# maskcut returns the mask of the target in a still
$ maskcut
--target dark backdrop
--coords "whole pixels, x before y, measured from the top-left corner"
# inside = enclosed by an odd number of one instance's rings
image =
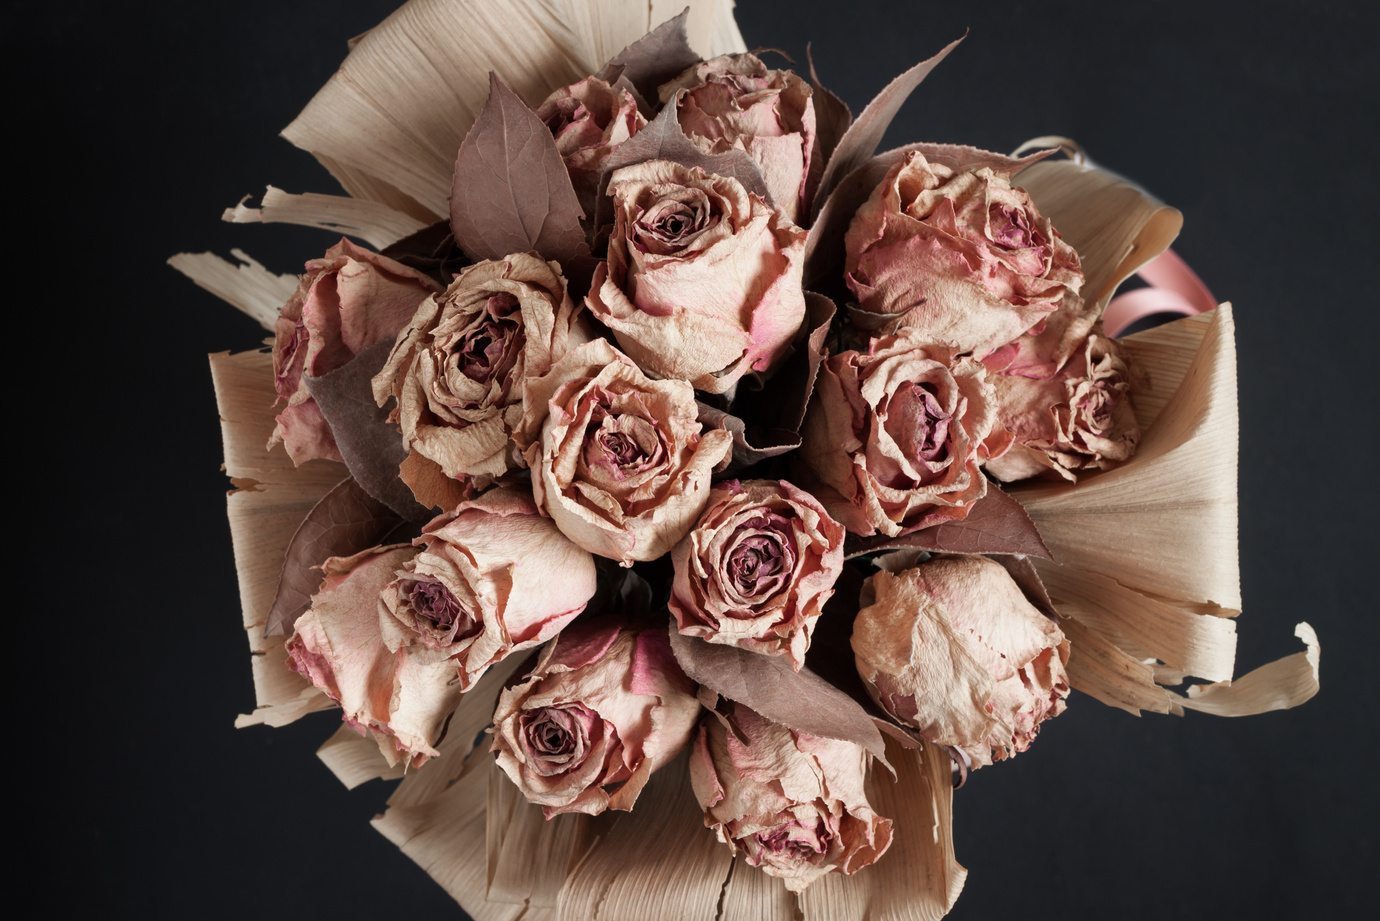
[[[276,136],[341,61],[347,40],[385,16],[391,2],[14,3],[0,39],[10,92],[11,204],[10,315],[29,338],[11,351],[28,363],[9,375],[11,486],[41,533],[10,578],[20,589],[6,760],[23,767],[11,837],[29,843],[26,873],[11,885],[42,893],[61,917],[83,908],[122,917],[459,917],[446,894],[367,825],[389,792],[382,782],[346,793],[311,754],[337,723],[323,713],[281,730],[231,728],[254,703],[224,512],[218,426],[205,352],[256,347],[263,331],[162,264],[172,252],[244,248],[277,271],[293,271],[332,242],[315,230],[220,224],[219,211],[270,183],[292,191],[338,191],[312,159]],[[1371,357],[1375,348],[1377,31],[1369,2],[978,3],[740,0],[739,20],[748,44],[780,47],[802,63],[810,39],[822,79],[857,110],[892,76],[970,28],[970,36],[907,104],[888,139],[963,142],[1004,151],[1037,134],[1074,136],[1101,163],[1135,179],[1186,214],[1178,249],[1237,314],[1241,388],[1242,594],[1238,674],[1300,648],[1292,625],[1307,618],[1323,640],[1322,693],[1301,709],[1232,721],[1205,716],[1132,718],[1078,694],[1028,754],[980,773],[955,798],[956,853],[971,875],[952,918],[1328,918],[1375,902],[1375,630],[1376,398]]]

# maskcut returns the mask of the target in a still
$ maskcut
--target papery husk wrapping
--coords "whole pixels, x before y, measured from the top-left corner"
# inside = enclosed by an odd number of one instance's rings
[[[540,103],[550,92],[597,72],[614,54],[687,6],[686,0],[588,0],[509,0],[500,4],[479,0],[411,0],[355,43],[340,68],[282,134],[294,144],[312,153],[353,197],[383,203],[427,224],[445,216],[458,147],[488,99],[488,72],[495,71],[528,104]],[[746,49],[734,24],[729,0],[691,0],[687,29],[691,46],[706,57]]]
[[[361,238],[375,248],[380,250],[424,228],[425,224],[413,217],[380,203],[350,197],[312,193],[292,194],[269,185],[258,207],[247,207],[243,198],[234,208],[226,208],[221,219],[231,223],[285,223],[315,228]]]
[[[236,726],[264,723],[275,726],[289,723],[306,713],[334,706],[331,700],[286,665],[285,636],[263,636],[290,539],[315,504],[348,474],[343,464],[318,459],[295,468],[285,450],[266,448],[274,423],[272,408],[274,400],[272,357],[268,352],[246,352],[233,355],[227,352],[209,356],[221,423],[226,471],[235,487],[226,498],[244,625],[249,637],[257,705],[253,713],[239,716]]]
[[[242,264],[235,265],[212,253],[178,253],[166,262],[201,287],[240,310],[255,320],[265,329],[272,332],[281,309],[298,285],[297,277],[290,274],[275,274],[239,249],[232,249],[232,253]]]

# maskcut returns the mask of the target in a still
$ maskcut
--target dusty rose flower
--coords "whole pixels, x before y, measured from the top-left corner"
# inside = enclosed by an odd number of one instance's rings
[[[460,686],[467,691],[489,667],[517,650],[534,647],[551,638],[579,614],[597,589],[593,557],[569,541],[549,519],[541,516],[526,489],[501,488],[490,491],[431,521],[416,542],[420,550],[383,589],[377,605],[385,642],[391,650],[412,649],[414,654],[445,662],[459,670]]]
[[[988,168],[957,172],[914,151],[891,170],[854,217],[846,237],[847,280],[871,328],[912,327],[922,332],[924,340],[951,344],[957,352],[984,356],[1036,326],[1077,293],[1083,281],[1078,256],[1033,205],[1028,195]]]
[[[321,258],[309,261],[298,287],[283,308],[274,329],[273,360],[277,397],[288,404],[280,415],[268,446],[282,442],[296,465],[316,458],[342,460],[333,435],[302,380],[303,376],[322,376],[343,366],[366,347],[394,338],[416,311],[418,304],[439,288],[430,278],[393,260],[364,249],[343,238]]]
[[[651,381],[628,359],[600,338],[572,350],[545,377],[526,381],[525,412],[520,433],[537,503],[572,541],[593,553],[630,565],[635,560],[652,560],[666,553],[690,530],[709,499],[711,472],[732,453],[732,435],[718,428],[702,433],[692,388],[682,381]]]
[[[1095,335],[1087,338],[1081,351],[1052,378],[1042,379],[1006,374],[991,375],[1000,422],[1013,434],[1016,444],[1001,458],[988,463],[986,469],[1000,480],[1013,481],[1051,470],[1072,481],[1076,471],[1108,468],[1133,456],[1141,434],[1129,398],[1130,372],[1114,341]]]
[[[711,491],[709,504],[694,528],[671,552],[676,575],[668,604],[681,633],[765,654],[788,656],[797,671],[801,668],[815,623],[832,592],[843,563],[844,527],[829,516],[816,498],[785,481],[751,480],[741,483],[735,480],[719,484]]]
[[[873,339],[867,354],[849,350],[832,356],[821,366],[815,393],[802,432],[801,457],[820,479],[844,498],[844,505],[825,505],[853,533],[895,536],[947,520],[965,518],[974,502],[986,495],[987,483],[978,464],[1004,450],[1009,436],[996,424],[992,389],[983,365],[969,358],[954,358],[951,348],[925,343],[919,330],[907,329],[899,335]]]
[[[380,634],[379,593],[416,551],[407,544],[374,548],[347,558],[329,558],[322,565],[326,577],[309,610],[297,619],[294,632],[286,644],[290,666],[340,704],[345,722],[361,733],[371,729],[385,759],[392,765],[403,759],[414,768],[438,753],[435,747],[462,692],[453,666],[405,648],[391,651]]]
[[[620,347],[652,376],[689,381],[696,389],[723,394],[749,371],[766,372],[785,355],[805,316],[802,274],[805,233],[733,180],[667,161],[648,161],[615,171],[607,191],[614,199],[615,220],[606,261],[597,266],[587,303],[595,316],[612,329]]]
[[[726,717],[715,715],[704,719],[691,751],[690,768],[692,788],[705,814],[705,824],[736,852],[743,851],[749,864],[783,880],[789,889],[798,893],[823,875],[836,870],[850,875],[880,859],[891,843],[891,821],[874,813],[863,790],[870,756],[859,744],[801,734],[768,720],[740,704]]]
[[[373,380],[374,395],[381,406],[392,396],[398,399],[392,418],[401,425],[405,447],[438,467],[445,476],[456,480],[473,476],[483,481],[501,475],[519,462],[509,436],[522,415],[522,380],[545,373],[568,348],[575,311],[558,266],[531,254],[516,254],[466,267],[444,293],[423,301],[400,334],[385,366]]]
[[[630,811],[651,774],[676,756],[690,740],[700,709],[693,683],[683,674],[672,655],[665,625],[637,628],[620,619],[599,618],[567,628],[544,652],[527,678],[502,692],[494,716],[492,749],[498,764],[531,802],[542,805],[547,818],[566,812],[598,814],[608,809]]]
[[[858,668],[877,704],[930,741],[962,750],[976,767],[1026,751],[1038,731],[1039,723],[1062,712],[1070,689],[1065,671],[1070,647],[1056,624],[1033,607],[1001,565],[981,556],[940,556],[896,574],[876,572],[864,587],[862,608],[854,623],[852,642]]]
[[[798,221],[807,213],[809,182],[822,165],[817,158],[816,121],[811,86],[790,70],[771,70],[752,53],[723,55],[696,65],[658,90],[662,102],[676,104],[678,120],[685,134],[705,153],[717,154],[736,149],[748,153],[759,165],[774,203],[790,221]]]
[[[646,125],[646,119],[639,112],[633,96],[625,89],[592,76],[579,82],[556,90],[535,109],[537,115],[551,130],[587,218],[593,219],[600,171],[611,152]]]

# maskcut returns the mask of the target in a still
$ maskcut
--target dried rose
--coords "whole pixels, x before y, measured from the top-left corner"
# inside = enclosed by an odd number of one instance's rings
[[[517,650],[534,647],[553,637],[582,611],[596,590],[596,572],[592,556],[569,541],[549,519],[541,516],[526,489],[498,488],[465,503],[427,524],[416,543],[421,549],[384,588],[377,605],[385,642],[391,650],[409,649],[459,669],[460,686],[467,691],[489,667]]]
[[[1088,337],[1079,353],[1052,378],[1041,379],[1009,374],[989,375],[995,391],[998,416],[1017,442],[1004,456],[987,464],[986,469],[1000,480],[1013,481],[1051,470],[1072,481],[1076,471],[1105,469],[1130,458],[1139,442],[1140,432],[1129,398],[1130,372],[1114,341],[1096,335]]]
[[[1070,689],[1065,671],[1070,646],[1057,625],[1031,605],[1004,567],[982,556],[940,556],[900,573],[878,572],[864,585],[863,606],[854,623],[852,641],[858,669],[875,701],[892,716],[917,729],[928,741],[961,749],[975,766],[983,766],[1028,749],[1042,721],[1062,713]]]
[[[297,619],[294,632],[287,642],[288,664],[341,705],[345,722],[361,733],[371,729],[383,755],[391,766],[404,759],[413,768],[438,754],[436,747],[462,690],[453,666],[407,648],[391,651],[380,634],[379,593],[416,551],[405,544],[374,548],[347,558],[329,558],[321,565],[326,576],[308,611]]]
[[[947,343],[960,353],[973,352],[979,359],[1038,324],[1076,294],[1083,283],[1078,255],[1036,209],[1026,193],[989,168],[957,172],[914,151],[893,167],[854,217],[846,236],[847,283],[858,299],[864,324],[893,332],[898,326],[919,329],[926,341]]]
[[[616,170],[607,190],[614,200],[615,220],[606,261],[597,266],[587,303],[594,315],[612,329],[620,347],[652,376],[689,381],[696,389],[723,394],[749,371],[766,372],[785,354],[805,315],[802,273],[805,232],[742,187],[736,180],[659,159]]]
[[[566,629],[545,651],[527,678],[502,692],[494,716],[492,748],[498,764],[531,802],[542,805],[547,818],[567,812],[598,814],[608,809],[630,811],[651,774],[676,756],[690,740],[700,709],[693,682],[686,678],[671,653],[665,626],[639,628],[617,619],[601,618]]]
[[[741,705],[734,705],[730,715],[705,718],[691,750],[690,769],[692,788],[705,814],[705,824],[736,852],[743,851],[749,864],[783,880],[787,888],[797,893],[825,874],[836,870],[850,875],[880,859],[891,843],[891,820],[877,815],[867,801],[863,784],[871,757],[860,744],[797,733]]]
[[[593,76],[553,91],[534,111],[551,131],[587,218],[593,219],[601,167],[611,152],[646,125],[646,120],[639,112],[634,97],[622,86],[614,86]]]
[[[846,503],[825,505],[854,534],[894,536],[944,521],[965,518],[974,502],[986,495],[987,483],[978,464],[1004,450],[1009,436],[996,424],[992,389],[983,365],[969,358],[955,358],[950,348],[925,343],[919,330],[906,329],[899,335],[872,339],[868,353],[845,351],[832,356],[821,366],[814,398],[802,430],[801,458],[824,483],[838,492]]]
[[[531,470],[535,501],[572,541],[589,551],[630,566],[634,560],[653,560],[670,550],[693,526],[709,498],[711,472],[732,453],[732,435],[717,428],[702,433],[692,388],[680,380],[651,381],[626,357],[600,338],[572,350],[545,377],[526,381],[520,439]]]
[[[393,260],[364,249],[343,238],[321,258],[309,261],[297,288],[283,308],[274,328],[273,360],[277,397],[288,405],[278,416],[269,446],[282,442],[296,465],[318,458],[341,460],[334,436],[303,382],[303,376],[322,376],[345,365],[357,354],[375,343],[393,339],[417,310],[417,305],[439,288],[430,278]]]
[[[801,668],[814,626],[842,569],[844,530],[811,495],[784,481],[752,480],[741,483],[735,480],[718,484],[711,493],[708,505],[695,527],[672,551],[675,575],[669,606],[680,633],[765,654],[788,656],[797,672]]]
[[[511,444],[511,431],[521,418],[522,382],[527,376],[543,375],[568,348],[575,312],[558,266],[531,254],[516,254],[466,267],[445,292],[422,302],[399,335],[387,362],[373,381],[374,395],[381,407],[392,396],[398,401],[391,418],[401,424],[404,444],[414,456],[436,465],[448,478],[478,477],[481,485],[519,463]]]
[[[773,201],[786,217],[795,223],[807,214],[809,183],[821,166],[817,154],[816,120],[811,87],[792,71],[770,69],[752,53],[723,55],[695,65],[658,90],[662,103],[675,103],[680,126],[693,143],[707,154],[720,154],[734,149],[746,152],[759,165]]]

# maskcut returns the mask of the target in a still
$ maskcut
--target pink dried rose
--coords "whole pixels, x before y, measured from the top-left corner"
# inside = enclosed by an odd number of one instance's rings
[[[274,328],[273,360],[277,397],[288,404],[278,416],[269,446],[282,442],[296,465],[314,459],[342,460],[332,432],[308,391],[302,376],[323,376],[346,365],[357,353],[381,341],[392,340],[413,315],[419,304],[440,287],[428,277],[393,260],[360,247],[343,238],[321,258],[309,261],[297,288],[283,308]]]
[[[1004,452],[1010,437],[997,423],[992,388],[982,364],[969,358],[955,358],[951,348],[927,343],[919,330],[905,328],[899,335],[872,339],[868,353],[846,351],[831,356],[821,367],[815,393],[802,430],[801,458],[824,484],[837,491],[844,501],[825,505],[852,532],[866,536],[878,533],[895,536],[945,521],[966,518],[974,502],[985,496],[988,484],[979,467],[986,459]]]
[[[614,202],[615,221],[606,258],[596,269],[587,303],[594,315],[612,330],[620,348],[652,376],[687,381],[699,390],[724,394],[749,372],[767,372],[784,356],[806,313],[802,282],[805,233],[734,180],[667,161],[653,160],[616,170],[607,189]]]
[[[827,873],[837,871],[850,875],[880,858],[891,844],[892,821],[876,814],[867,801],[864,784],[871,757],[861,745],[798,733],[770,721],[742,705],[735,705],[729,716],[714,715],[703,720],[690,754],[690,777],[695,796],[705,812],[705,824],[736,852],[743,851],[748,864],[784,881],[787,888],[798,893]]]
[[[810,185],[822,167],[817,148],[816,118],[810,85],[792,71],[770,69],[752,53],[723,55],[695,65],[659,89],[661,102],[676,105],[679,125],[692,142],[707,154],[719,154],[737,149],[745,152],[759,165],[774,203],[789,220],[798,223],[808,212]]]
[[[596,572],[592,556],[569,541],[549,519],[541,515],[526,489],[502,488],[491,490],[428,523],[416,543],[420,549],[385,586],[376,604],[384,641],[390,650],[410,650],[415,657],[446,663],[458,672],[460,688],[468,691],[489,667],[518,650],[534,647],[553,637],[580,613],[596,591]]]
[[[565,163],[586,218],[593,219],[601,168],[610,153],[646,125],[646,120],[639,111],[633,95],[626,89],[592,76],[577,83],[555,90],[534,111],[553,133],[557,149]]]
[[[733,481],[718,484],[711,493],[708,505],[693,530],[671,551],[675,574],[669,605],[680,633],[765,654],[787,656],[797,671],[801,668],[814,626],[842,569],[844,530],[813,496],[782,480]]]
[[[459,481],[474,476],[480,486],[521,463],[510,436],[522,413],[522,382],[526,377],[544,374],[568,350],[576,311],[558,266],[528,252],[466,267],[445,292],[424,300],[399,334],[386,364],[372,382],[375,397],[381,407],[392,397],[398,402],[390,418],[401,424],[403,442],[411,454],[402,476],[417,490],[408,469],[415,463],[437,468],[443,476]]]
[[[288,665],[342,706],[344,721],[362,734],[370,729],[390,766],[403,759],[412,768],[439,754],[435,747],[462,692],[454,666],[407,648],[389,650],[380,632],[379,593],[416,552],[410,545],[402,544],[374,548],[347,558],[328,558],[322,566],[326,576],[308,611],[296,620],[294,632],[287,641]]]
[[[1130,400],[1130,371],[1114,341],[1094,334],[1086,339],[1081,350],[1054,377],[1043,379],[1010,374],[991,375],[999,417],[1016,442],[1002,458],[988,462],[986,469],[999,480],[1012,481],[1051,471],[1072,482],[1078,471],[1106,469],[1133,456],[1141,435]]]
[[[545,377],[527,379],[520,436],[537,504],[571,540],[585,549],[626,565],[663,556],[691,529],[709,499],[711,473],[732,454],[732,435],[721,429],[702,430],[692,388],[681,380],[650,381],[634,363],[600,338],[570,351]]]
[[[1035,327],[1065,304],[1076,304],[1083,277],[1077,254],[1037,210],[1026,193],[989,168],[957,172],[914,151],[893,167],[854,217],[845,238],[847,281],[861,308],[854,321],[889,332],[902,327],[918,329],[926,341],[945,343],[981,358]]]
[[[960,749],[974,766],[984,766],[1026,750],[1037,734],[1041,722],[1062,712],[1070,689],[1065,669],[1070,647],[1056,623],[1032,606],[1002,565],[981,556],[940,556],[895,574],[882,570],[865,583],[862,608],[854,622],[852,642],[858,669],[875,701],[892,716],[916,729],[927,741]]]
[[[682,673],[671,652],[665,625],[639,627],[620,619],[598,618],[567,628],[544,652],[527,678],[502,692],[494,716],[492,750],[500,767],[530,801],[542,806],[547,818],[563,813],[599,814],[608,809],[630,811],[651,774],[675,757],[689,742],[700,711],[695,685]]]

